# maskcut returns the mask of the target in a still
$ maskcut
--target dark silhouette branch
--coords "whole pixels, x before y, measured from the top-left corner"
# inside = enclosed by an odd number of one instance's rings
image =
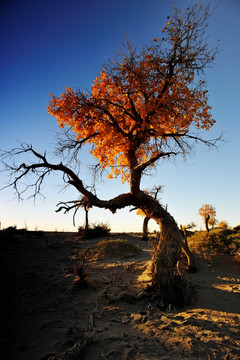
[[[66,183],[75,187],[87,200],[89,207],[93,206],[108,209],[114,213],[118,209],[120,209],[126,206],[133,205],[136,201],[132,193],[122,194],[110,200],[101,200],[92,192],[88,190],[76,173],[62,163],[56,164],[49,163],[46,157],[46,153],[43,155],[34,150],[32,146],[24,145],[22,144],[20,148],[16,148],[10,151],[2,153],[2,156],[5,160],[6,171],[11,172],[11,178],[14,177],[13,181],[10,179],[8,184],[3,188],[9,187],[13,187],[15,190],[19,199],[30,187],[34,187],[34,192],[32,196],[34,198],[41,193],[41,189],[44,178],[52,172],[58,172],[62,173]],[[11,166],[6,160],[26,153],[30,153],[34,155],[35,160],[41,160],[37,163],[22,163],[17,166],[14,162]],[[20,190],[20,183],[22,178],[30,177],[34,175],[38,178],[30,184],[26,184],[24,188]]]
[[[59,212],[63,211],[65,214],[69,212],[74,209],[73,216],[73,224],[75,227],[75,217],[77,213],[80,209],[84,209],[86,215],[87,213],[91,207],[88,200],[85,196],[82,196],[79,200],[75,200],[63,202],[59,202],[57,205],[58,209],[54,212]]]

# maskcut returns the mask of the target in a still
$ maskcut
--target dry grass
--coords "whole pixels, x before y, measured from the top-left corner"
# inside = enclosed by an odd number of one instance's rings
[[[240,264],[240,232],[236,230],[232,229],[226,229],[214,228],[208,233],[205,231],[197,231],[190,237],[188,241],[190,249],[195,252],[200,254],[204,257],[215,256],[219,254],[229,254],[233,256],[235,262]]]
[[[109,240],[104,240],[95,245],[89,246],[79,254],[84,258],[90,260],[94,260],[112,258],[116,257],[117,258],[128,258],[138,256],[141,252],[142,251],[140,247],[133,244],[130,241],[121,239],[111,240],[113,239],[107,239]]]
[[[240,251],[238,251],[234,256],[234,262],[240,266]]]

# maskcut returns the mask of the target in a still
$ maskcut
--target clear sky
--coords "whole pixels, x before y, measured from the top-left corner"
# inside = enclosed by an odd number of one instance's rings
[[[50,99],[49,92],[59,97],[67,86],[75,88],[89,89],[94,79],[101,70],[102,66],[123,43],[126,35],[131,39],[136,39],[139,45],[157,37],[171,12],[171,0],[165,0],[46,0],[2,0],[0,7],[0,77],[1,81],[0,94],[0,121],[1,127],[0,148],[7,150],[17,145],[17,140],[32,144],[39,151],[50,150],[54,142],[55,133],[58,129],[56,119],[48,114],[46,108]],[[217,137],[222,131],[226,142],[220,146],[218,151],[210,151],[202,146],[185,162],[180,159],[174,163],[162,163],[153,177],[143,178],[142,187],[150,188],[154,185],[163,185],[163,191],[160,196],[163,204],[168,204],[168,210],[175,218],[178,224],[186,224],[192,221],[203,227],[198,210],[205,202],[215,206],[218,220],[226,220],[231,227],[240,224],[240,144],[239,140],[240,128],[239,94],[240,70],[239,64],[240,54],[240,0],[235,0],[209,1],[219,5],[210,20],[208,31],[210,44],[214,46],[220,40],[221,51],[217,56],[215,65],[207,71],[209,101],[216,124],[209,134],[209,138]],[[78,195],[73,188],[61,193],[61,178],[53,175],[45,183],[43,191],[46,200],[39,199],[34,203],[32,198],[20,203],[16,200],[12,189],[6,189],[0,192],[0,221],[3,229],[14,224],[21,228],[26,226],[30,229],[75,231],[72,222],[72,215],[66,215],[55,212],[57,201],[78,199]],[[89,222],[108,222],[113,231],[141,231],[143,219],[126,209],[122,210],[113,215],[109,211],[96,209],[89,212]],[[114,179],[98,185],[99,197],[107,199],[122,192],[127,192],[129,188]],[[191,0],[175,0],[177,7],[184,7],[194,2]],[[85,214],[79,212],[76,218],[77,226],[83,224]],[[8,181],[5,175],[1,173],[0,188]],[[90,155],[83,151],[83,162],[87,163]],[[83,179],[87,182],[89,175],[86,169],[83,174]],[[151,220],[150,229],[156,229],[155,223]],[[203,4],[209,3],[203,0]]]

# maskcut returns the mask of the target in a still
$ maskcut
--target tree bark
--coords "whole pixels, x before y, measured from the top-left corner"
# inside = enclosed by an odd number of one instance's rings
[[[194,256],[190,250],[188,244],[187,240],[187,236],[184,236],[182,243],[182,248],[187,258],[188,264],[188,271],[189,273],[193,273],[197,271],[197,269]]]
[[[89,209],[85,206],[84,208],[85,212],[85,231],[87,232],[89,228],[89,226],[88,213]]]
[[[176,274],[174,274],[174,270],[180,255],[182,243],[182,240],[180,235],[176,224],[174,220],[170,215],[166,215],[166,219],[161,219],[160,228],[160,238],[152,259],[152,283],[154,290],[158,297],[158,298],[162,300],[165,306],[170,305],[168,304],[177,305],[181,301],[177,298],[176,289]]]
[[[185,283],[182,278],[177,275],[176,266],[178,260],[180,256],[182,245],[182,236],[175,221],[171,215],[161,206],[157,200],[147,194],[143,194],[143,199],[144,206],[140,208],[145,212],[147,216],[154,219],[158,224],[160,228],[160,237],[152,258],[152,287],[159,300],[162,300],[164,306],[168,306],[170,304],[174,306],[181,305],[185,302]]]
[[[205,223],[206,231],[209,232],[209,230],[208,223],[210,219],[210,215],[207,215],[205,218]]]
[[[150,219],[150,217],[146,216],[145,217],[143,223],[143,231],[142,240],[148,240],[148,223]]]

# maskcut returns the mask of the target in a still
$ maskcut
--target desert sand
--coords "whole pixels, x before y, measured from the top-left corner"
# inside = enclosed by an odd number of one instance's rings
[[[231,256],[222,255],[208,261],[197,255],[198,272],[194,274],[182,273],[189,283],[189,290],[193,284],[195,301],[180,310],[169,307],[166,312],[158,307],[153,299],[144,297],[143,291],[150,282],[149,267],[152,250],[152,245],[136,236],[124,234],[114,236],[129,239],[143,249],[141,255],[133,257],[117,258],[87,262],[85,267],[90,286],[83,289],[77,289],[73,287],[75,276],[73,269],[78,262],[78,251],[100,240],[78,240],[63,234],[45,234],[44,238],[16,238],[9,241],[4,240],[0,242],[1,270],[1,360],[20,360],[75,359],[94,360],[105,359],[109,360],[206,359],[240,359],[240,267],[234,264]],[[46,247],[46,235],[49,241]]]

